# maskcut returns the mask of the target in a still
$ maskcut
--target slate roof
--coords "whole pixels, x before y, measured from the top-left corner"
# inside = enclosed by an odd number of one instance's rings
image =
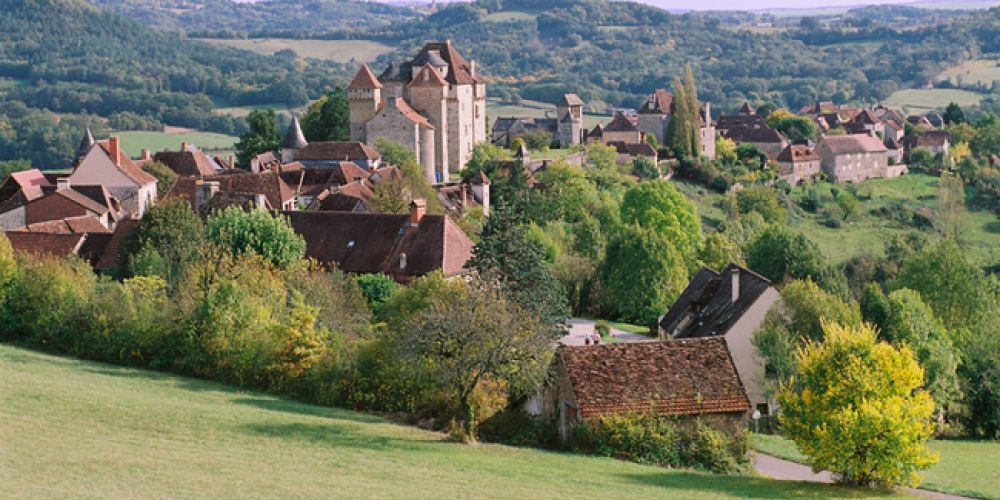
[[[15,251],[19,251],[34,255],[47,255],[59,257],[73,255],[79,250],[87,236],[83,234],[57,234],[22,232],[15,232],[7,231],[6,235]]]
[[[603,132],[627,132],[638,131],[637,127],[624,113],[619,111],[608,125],[603,127]]]
[[[687,338],[725,335],[729,330],[772,284],[769,280],[747,269],[731,263],[720,273],[705,267],[699,271],[661,320],[659,326],[666,332],[675,338]],[[739,292],[736,301],[732,299],[732,281],[734,268],[739,274]]]
[[[293,113],[291,122],[281,146],[282,148],[291,149],[302,149],[308,145],[301,128],[298,116]]]
[[[77,155],[74,163],[78,163],[81,159],[87,155],[96,143],[92,133],[89,127],[86,127],[85,133],[78,146]]]
[[[820,160],[819,156],[815,151],[815,149],[805,145],[790,145],[783,150],[777,157],[777,161],[782,162],[796,162]]]
[[[749,102],[745,101],[743,105],[739,108],[738,113],[746,115],[756,115],[755,111]]]
[[[446,63],[449,68],[445,80],[451,84],[462,84],[485,83],[484,79],[478,73],[473,77],[471,64],[462,57],[453,46],[450,41],[427,43],[412,60],[393,61],[379,76],[379,80],[386,81],[410,82],[413,66],[419,67],[429,62],[440,64],[438,58]]]
[[[716,122],[717,129],[724,130],[738,128],[762,128],[767,127],[766,120],[760,115],[753,114],[751,115],[721,115]]]
[[[587,420],[628,413],[652,412],[659,416],[678,416],[721,413],[744,413],[750,409],[750,403],[730,355],[724,338],[707,338],[652,342],[624,343],[587,346],[561,346],[558,355],[567,373],[581,418]]]
[[[348,90],[360,90],[377,89],[382,88],[382,85],[375,76],[367,64],[363,64],[347,87]]]
[[[183,177],[188,176],[200,177],[201,176],[209,176],[217,174],[218,166],[214,160],[209,158],[204,152],[196,149],[192,150],[190,149],[186,151],[164,151],[156,153],[153,158],[156,162],[164,164],[179,176]]]
[[[157,179],[144,171],[132,161],[124,151],[119,147],[118,158],[111,158],[111,152],[108,140],[103,140],[95,143],[100,146],[114,163],[117,169],[124,175],[139,186],[144,186],[152,183],[156,183]]]
[[[332,263],[349,273],[384,273],[402,281],[411,276],[419,276],[440,269],[447,275],[460,274],[472,254],[473,242],[445,215],[424,215],[416,227],[410,225],[408,214],[379,214],[369,213],[296,211],[284,212],[296,232],[304,237],[307,245],[306,256],[322,263]],[[406,269],[400,269],[401,254],[406,254]]]
[[[429,63],[424,65],[413,79],[407,86],[414,87],[428,86],[437,87],[446,87],[448,84],[436,69]]]
[[[373,161],[381,158],[380,152],[362,142],[338,141],[312,142],[297,152],[295,156],[295,161]]]
[[[820,142],[821,146],[824,143],[833,155],[848,154],[886,152],[886,147],[879,138],[865,134],[853,134],[855,135],[835,136],[825,136]]]
[[[756,128],[738,127],[728,129],[723,133],[724,137],[732,140],[737,143],[750,143],[767,144],[782,143],[786,141],[785,137],[778,131],[769,127],[765,126]]]
[[[564,106],[583,106],[584,104],[583,100],[575,93],[567,93],[562,96],[558,104]]]

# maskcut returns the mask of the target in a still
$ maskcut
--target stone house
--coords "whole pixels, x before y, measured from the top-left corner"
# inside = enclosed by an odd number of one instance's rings
[[[339,141],[324,141],[322,142],[306,143],[304,147],[296,150],[292,156],[294,162],[299,162],[305,169],[338,168],[342,162],[350,162],[367,171],[373,171],[383,166],[380,152],[363,142]]]
[[[601,140],[604,144],[608,144],[612,142],[622,142],[626,144],[635,144],[643,142],[642,134],[637,125],[623,112],[619,111],[615,115],[611,122],[604,126],[602,130]]]
[[[558,139],[560,124],[558,119],[549,117],[499,117],[494,122],[491,131],[491,135],[490,139],[492,143],[505,148],[508,148],[516,137],[523,134],[540,133],[547,133]]]
[[[807,145],[790,145],[778,155],[777,159],[778,167],[778,177],[786,181],[791,185],[794,186],[815,180],[821,170],[821,158],[816,154],[815,149]]]
[[[871,135],[885,135],[885,123],[870,109],[866,108],[851,120],[850,123],[860,128],[857,132],[863,133],[867,133]]]
[[[203,152],[185,143],[182,143],[179,151],[161,151],[152,156],[152,160],[163,164],[169,168],[176,174],[182,177],[189,176],[198,177],[215,175],[225,170],[222,166]]]
[[[789,145],[788,139],[778,131],[769,127],[765,126],[756,128],[733,128],[726,130],[722,136],[731,140],[738,145],[743,144],[749,144],[755,146],[767,156],[770,161],[775,161],[780,153]]]
[[[376,78],[366,64],[362,66],[347,88],[350,105],[351,140],[373,145],[376,139],[383,137],[401,142],[412,148],[419,146],[418,160],[432,178],[447,181],[449,174],[462,169],[471,156],[473,145],[487,141],[486,124],[486,80],[477,72],[476,61],[466,61],[452,45],[449,39],[443,42],[427,43],[413,59],[393,62]],[[408,129],[393,136],[393,120],[385,121],[392,114],[396,124]],[[399,118],[423,125],[411,132],[407,123]],[[386,106],[393,106],[395,110],[380,116]]]
[[[638,112],[636,123],[642,135],[651,134],[656,138],[658,144],[665,144],[667,127],[675,110],[674,94],[658,88],[653,94],[648,97]],[[709,103],[705,103],[699,111],[700,122],[699,133],[699,155],[711,159],[715,158],[716,127],[711,116],[711,107]]]
[[[751,404],[763,415],[768,415],[775,406],[767,397],[764,387],[764,363],[752,340],[753,333],[761,327],[768,311],[781,300],[777,290],[769,280],[741,266],[731,264],[719,273],[706,267],[701,269],[658,323],[659,335],[664,339],[724,338],[726,347]]]
[[[147,209],[157,200],[157,179],[140,168],[124,153],[116,136],[107,140],[97,141],[79,161],[69,176],[69,181],[74,185],[85,185],[104,186],[120,203],[122,208],[132,217],[141,218]]]
[[[556,419],[560,436],[564,441],[570,439],[574,423],[592,421],[608,416],[650,412],[656,416],[673,418],[683,429],[700,422],[730,435],[745,431],[747,414],[751,406],[723,337],[659,342],[645,342],[582,346],[559,346],[547,382],[527,411]]]
[[[899,166],[889,167],[888,160],[887,148],[879,138],[863,134],[841,136],[825,136],[818,144],[816,150],[821,158],[821,166],[831,182],[859,182],[872,178],[896,177],[906,172],[905,166]]]
[[[950,149],[950,133],[944,130],[931,130],[918,135],[912,134],[905,137],[902,142],[905,150],[905,155],[908,159],[910,153],[916,149],[923,149],[927,151],[932,155],[942,154],[947,155]]]

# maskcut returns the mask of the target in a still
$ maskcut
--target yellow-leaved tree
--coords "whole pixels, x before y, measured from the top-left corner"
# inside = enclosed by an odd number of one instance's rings
[[[938,457],[927,449],[926,443],[935,430],[931,420],[934,404],[929,394],[923,389],[923,371],[908,346],[897,348],[878,340],[874,327],[866,324],[855,327],[843,327],[837,324],[824,323],[824,342],[807,345],[799,350],[797,360],[799,374],[781,387],[777,396],[785,435],[792,439],[807,457],[814,471],[831,470],[845,483],[872,486],[919,485],[920,477],[917,472],[937,463]]]

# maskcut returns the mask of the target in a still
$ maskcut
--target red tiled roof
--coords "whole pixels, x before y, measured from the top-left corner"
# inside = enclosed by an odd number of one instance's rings
[[[363,64],[347,87],[348,90],[354,90],[377,89],[382,88],[382,85],[375,76],[367,64]]]
[[[400,97],[396,97],[382,102],[378,107],[376,113],[383,111],[388,105],[391,100],[402,115],[412,122],[426,127],[432,129],[436,128],[429,122],[429,120],[410,106],[404,98]]]
[[[53,234],[105,233],[111,232],[97,217],[86,215],[34,223],[12,231],[17,232],[44,233]]]
[[[161,163],[167,166],[179,176],[209,176],[217,174],[213,161],[203,152],[199,150],[192,151],[165,151],[154,154],[153,160]]]
[[[449,40],[444,42],[431,42],[426,44],[414,60],[421,59],[430,51],[437,51],[442,59],[449,64],[449,70],[446,79],[449,83],[456,84],[462,84],[483,83],[483,79],[478,73],[473,77],[471,64],[463,58],[453,46]]]
[[[262,194],[266,196],[269,204],[276,209],[283,207],[285,203],[294,198],[294,192],[281,178],[278,174],[268,171],[257,174],[246,172],[202,177],[203,182],[219,182],[219,192],[225,192],[251,194]],[[193,205],[197,188],[197,179],[189,177],[178,178],[174,186],[168,192],[165,197],[186,197]]]
[[[603,132],[626,132],[637,131],[638,129],[634,123],[622,112],[618,112],[610,123],[603,128]]]
[[[15,251],[19,251],[35,255],[67,256],[76,254],[86,238],[86,234],[60,234],[17,232],[7,232],[6,235]]]
[[[51,185],[39,169],[32,169],[27,171],[14,172],[10,174],[10,180],[16,183],[20,188],[26,200],[30,201],[43,195],[42,188]]]
[[[129,219],[122,221],[117,225],[100,257],[94,265],[95,269],[100,270],[108,270],[113,269],[118,266],[120,258],[119,254],[122,243],[139,224],[138,220]]]
[[[811,161],[820,160],[819,154],[816,154],[815,149],[805,145],[790,145],[783,150],[777,157],[777,161],[782,162],[788,162]]]
[[[362,161],[366,160],[370,161],[380,159],[381,157],[377,150],[361,142],[335,141],[328,141],[324,142],[317,142],[311,143],[297,152],[295,156],[295,161]]]
[[[644,103],[638,112],[641,114],[671,114],[673,111],[673,103],[674,95],[667,91],[658,88]]]
[[[660,416],[678,416],[708,413],[733,413],[749,411],[750,404],[723,337],[652,342],[626,343],[589,346],[560,347],[559,355],[569,377],[581,417],[586,420],[617,414],[651,411]]]
[[[820,144],[824,144],[834,155],[845,154],[885,152],[886,148],[882,141],[876,137],[864,134],[854,134],[856,135],[836,136],[826,136],[821,140]]]

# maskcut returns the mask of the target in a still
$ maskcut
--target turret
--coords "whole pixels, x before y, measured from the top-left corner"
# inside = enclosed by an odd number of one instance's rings
[[[80,142],[74,164],[78,164],[90,151],[96,142],[89,127],[87,127],[84,136]]]
[[[382,100],[381,91],[382,85],[365,63],[359,70],[347,88],[348,92],[350,111],[350,133],[352,141],[366,142],[365,124],[374,117]]]
[[[289,163],[294,161],[296,154],[300,150],[308,145],[301,128],[299,120],[297,115],[293,114],[291,123],[288,129],[284,140],[281,146],[282,163]]]

